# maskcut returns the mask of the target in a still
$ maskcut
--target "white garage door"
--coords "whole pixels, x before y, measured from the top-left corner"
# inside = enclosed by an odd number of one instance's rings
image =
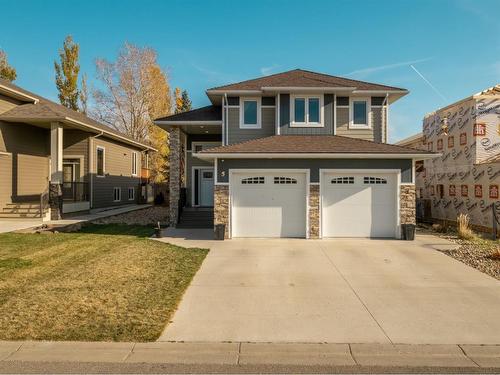
[[[395,237],[397,225],[397,192],[397,174],[393,173],[325,173],[322,177],[321,193],[322,197],[322,237]]]
[[[275,172],[253,173],[233,173],[230,179],[232,208],[231,212],[233,237],[305,237],[306,231],[306,173],[283,173]]]

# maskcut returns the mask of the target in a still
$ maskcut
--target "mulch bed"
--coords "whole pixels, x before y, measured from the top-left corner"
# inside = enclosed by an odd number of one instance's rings
[[[441,237],[449,240],[460,245],[458,249],[450,251],[441,251],[444,253],[488,275],[500,280],[500,240],[495,241],[479,237],[470,240],[460,239],[455,230],[450,230],[446,233],[441,233],[432,231],[432,233]],[[425,230],[430,230],[432,229],[426,226]]]

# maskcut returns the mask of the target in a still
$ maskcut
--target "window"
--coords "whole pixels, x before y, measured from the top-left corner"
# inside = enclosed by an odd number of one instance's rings
[[[449,191],[448,193],[450,197],[455,196],[456,196],[456,189],[455,185],[451,184],[453,185],[449,185]]]
[[[205,179],[212,179],[213,177],[213,172],[211,171],[204,171],[202,174],[202,178]]]
[[[369,116],[370,111],[368,99],[356,98],[352,98],[351,103],[351,110],[350,128],[365,128],[370,127]]]
[[[119,187],[114,187],[113,192],[113,201],[116,202],[117,202],[121,201],[121,188]]]
[[[244,184],[264,184],[264,177],[249,177],[241,180],[241,183]]]
[[[135,191],[134,187],[129,187],[128,190],[128,200],[134,200],[135,198]]]
[[[274,184],[297,184],[297,180],[293,178],[287,177],[274,177]]]
[[[437,142],[437,149],[438,151],[443,150],[443,139],[438,139]]]
[[[261,128],[260,121],[260,99],[256,98],[247,98],[241,100],[240,115],[240,128]]]
[[[462,186],[461,184],[461,196],[464,197],[468,197],[468,185],[463,184]]]
[[[102,147],[97,147],[96,154],[96,158],[97,176],[102,177],[106,176],[105,175],[105,149]]]
[[[132,170],[131,172],[132,176],[137,176],[137,152],[132,152]]]
[[[417,160],[415,163],[415,171],[418,172],[423,172],[424,170],[424,161],[422,160]]]
[[[387,184],[387,180],[383,178],[373,177],[364,177],[364,184]]]
[[[454,146],[454,136],[449,136],[448,139],[448,148],[453,148]]]
[[[340,177],[336,178],[333,178],[331,181],[332,184],[354,184],[354,177]]]
[[[291,126],[306,126],[321,127],[323,126],[322,121],[321,108],[322,110],[322,98],[317,96],[301,96],[299,97],[294,97],[292,101],[292,107],[291,111],[292,119]]]
[[[195,153],[201,152],[203,150],[203,146],[201,145],[195,145]]]

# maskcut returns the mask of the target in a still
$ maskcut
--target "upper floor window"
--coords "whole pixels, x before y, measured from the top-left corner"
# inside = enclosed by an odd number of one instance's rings
[[[366,98],[352,98],[351,101],[351,110],[350,108],[351,113],[350,128],[369,128],[370,126],[369,115],[370,111],[369,100]]]
[[[105,149],[102,147],[98,146],[96,150],[96,175],[100,177],[104,177],[105,173]]]
[[[138,167],[137,162],[137,152],[132,152],[132,168],[131,172],[132,176],[137,176],[137,171]]]
[[[292,105],[291,111],[292,119],[291,126],[297,126],[295,127],[304,126],[315,126],[317,127],[322,126],[322,117],[321,113],[322,105],[322,98],[319,96],[297,96],[292,98]]]
[[[240,102],[241,103],[240,112],[240,128],[261,128],[260,121],[260,99],[256,98],[242,98]]]

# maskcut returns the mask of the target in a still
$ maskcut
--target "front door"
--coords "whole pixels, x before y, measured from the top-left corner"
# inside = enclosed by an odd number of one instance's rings
[[[213,169],[203,169],[199,172],[201,173],[200,186],[200,206],[213,206],[213,198],[214,180]]]

